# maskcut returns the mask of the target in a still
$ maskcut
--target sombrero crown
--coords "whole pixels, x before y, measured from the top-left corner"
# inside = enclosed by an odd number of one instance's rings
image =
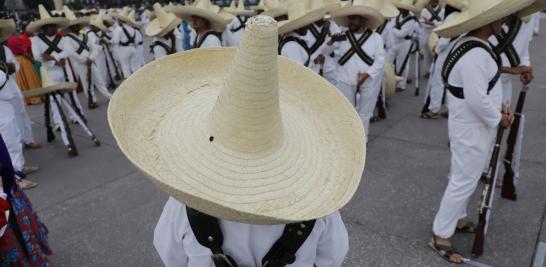
[[[108,31],[108,27],[104,24],[105,18],[104,20],[105,12],[104,10],[100,10],[98,15],[91,19],[90,24],[91,25],[96,27],[100,29],[101,31],[106,32]]]
[[[63,27],[65,26],[69,23],[68,19],[61,17],[51,17],[51,16],[42,4],[41,3],[38,7],[39,11],[40,19],[34,21],[30,23],[27,27],[27,31],[31,32],[35,32],[41,29],[43,26],[48,25],[57,25],[57,27]]]
[[[238,0],[238,5],[236,6],[235,4],[236,0],[232,0],[230,5],[229,7],[224,9],[224,11],[234,15],[243,16],[250,16],[255,15],[256,11],[252,10],[248,10],[246,9],[244,4],[244,0]]]
[[[82,17],[78,18],[75,14],[67,5],[63,6],[63,9],[65,17],[69,20],[69,22],[67,26],[68,27],[76,25],[87,24],[90,22],[90,17]]]
[[[394,5],[398,8],[410,11],[417,15],[420,13],[421,9],[421,8],[417,6],[414,2],[414,0],[395,0],[391,3]],[[476,0],[479,1],[481,0]]]
[[[380,11],[383,7],[383,0],[354,0],[352,5],[351,5],[334,10],[331,14],[332,17],[337,24],[348,28],[348,16],[357,15],[368,18],[368,27],[372,29],[376,28],[383,24],[384,18]]]
[[[108,117],[112,131],[123,153],[157,185],[178,200],[193,208],[219,218],[252,224],[274,224],[303,221],[322,217],[337,211],[347,203],[355,192],[361,178],[365,160],[365,139],[362,124],[353,107],[336,88],[312,71],[290,60],[277,55],[278,37],[276,22],[268,16],[257,16],[249,20],[239,48],[221,48],[199,49],[163,58],[147,65],[126,80],[115,93],[109,106]]]
[[[228,24],[233,18],[233,16],[229,17],[225,15],[227,13],[220,14],[220,7],[216,5],[212,4],[210,0],[199,0],[191,6],[175,6],[173,9],[173,13],[179,17],[185,20],[190,20],[192,16],[196,16],[204,18],[208,20],[211,24],[213,30],[219,32],[223,32]]]

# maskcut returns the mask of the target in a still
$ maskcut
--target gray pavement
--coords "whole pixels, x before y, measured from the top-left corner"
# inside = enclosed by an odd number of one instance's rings
[[[29,178],[40,183],[38,187],[27,192],[39,214],[50,230],[50,243],[55,253],[51,258],[53,266],[162,266],[152,244],[153,229],[168,196],[156,188],[130,164],[117,147],[109,129],[106,119],[107,104],[103,100],[99,109],[86,112],[90,125],[104,144],[97,149],[78,127],[73,127],[80,154],[77,158],[69,159],[59,138],[54,143],[46,144],[42,107],[29,107],[35,135],[45,146],[40,150],[26,151],[27,162],[41,166],[42,170]],[[448,147],[446,120],[429,121],[418,118],[422,97],[413,97],[413,90],[396,95],[390,102],[387,120],[372,125],[365,172],[362,182],[354,198],[342,211],[350,236],[350,250],[344,266],[450,266],[427,247],[431,234],[431,223],[446,185],[450,154]],[[513,202],[496,197],[484,255],[472,264],[478,266],[526,266],[543,267],[544,259],[542,253],[546,251],[546,223],[543,218],[546,208],[546,107],[544,103],[546,96],[546,61],[543,56],[546,52],[546,34],[542,34],[532,44],[532,59],[537,76],[528,95],[525,112],[527,117],[523,150],[521,180],[518,185],[519,201]],[[454,238],[455,244],[465,255],[470,255],[472,236],[459,235]],[[476,219],[480,187],[470,202],[468,212],[472,219]]]

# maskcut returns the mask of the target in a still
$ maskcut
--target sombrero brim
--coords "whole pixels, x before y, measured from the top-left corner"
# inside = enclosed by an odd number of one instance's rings
[[[256,11],[254,10],[243,10],[228,8],[226,8],[222,10],[233,15],[238,16],[252,16],[256,14]]]
[[[355,192],[361,178],[365,161],[365,138],[362,124],[354,108],[335,87],[313,72],[286,58],[278,57],[278,80],[284,139],[278,151],[271,154],[249,154],[231,150],[219,143],[211,142],[209,128],[209,114],[217,101],[221,89],[224,85],[236,52],[235,48],[209,48],[195,50],[168,56],[144,66],[120,85],[111,100],[108,110],[108,120],[114,136],[120,148],[130,161],[158,186],[176,199],[195,209],[218,218],[252,224],[279,224],[304,221],[323,217],[337,211],[349,201]]]
[[[61,28],[65,27],[69,23],[68,19],[59,17],[51,17],[53,18],[42,19],[31,22],[27,27],[27,31],[32,32],[36,32],[40,30],[43,26],[48,25],[57,25],[57,27]]]
[[[279,7],[275,8],[273,8],[265,11],[260,14],[262,15],[269,16],[274,18],[287,15],[288,13],[288,12],[287,8]]]
[[[394,96],[396,93],[397,81],[393,66],[390,62],[385,62],[384,68],[385,78],[385,96],[389,98]]]
[[[137,28],[141,28],[142,26],[142,25],[126,16],[120,15],[118,14],[116,17],[124,23],[125,23],[131,26],[132,27]]]
[[[178,6],[173,9],[173,13],[179,17],[184,20],[190,21],[192,16],[196,16],[204,18],[208,20],[211,24],[213,30],[217,32],[223,32],[231,20],[228,20],[227,17],[223,16],[219,13],[216,13],[212,11],[194,7],[192,6]]]
[[[334,4],[329,4],[325,6],[326,12],[329,14],[333,11],[337,9],[342,7],[341,3],[332,3]]]
[[[439,36],[434,32],[432,32],[429,37],[428,40],[427,44],[429,51],[432,55],[435,55],[436,53],[435,48],[439,40]]]
[[[97,21],[93,20],[91,20],[91,22],[89,24],[96,27],[100,29],[101,31],[106,32],[108,31],[108,28],[102,23],[98,23]]]
[[[419,8],[415,6],[402,3],[394,2],[392,4],[399,9],[403,9],[408,10],[412,12],[416,15],[418,15],[420,13],[420,9]]]
[[[305,15],[301,17],[295,19],[278,22],[278,30],[279,36],[307,26],[311,24],[320,20],[324,19],[325,13],[325,8],[318,8],[313,10],[312,10]]]
[[[68,27],[76,25],[85,25],[90,23],[91,19],[90,17],[83,17],[73,20],[69,20],[69,22],[66,27]]]
[[[546,9],[546,0],[537,0],[536,2],[532,4],[528,7],[518,12],[518,16],[523,17],[525,17],[540,11],[542,11]]]
[[[0,23],[0,42],[4,42],[6,40],[15,33],[16,29],[16,27],[15,22],[11,19],[7,19],[9,20],[1,20]]]
[[[374,29],[378,27],[383,24],[384,18],[382,14],[378,11],[372,8],[364,6],[346,6],[348,7],[343,7],[336,10],[331,13],[332,17],[337,24],[341,26],[348,27],[348,16],[356,15],[368,18],[368,28]]]
[[[392,18],[397,16],[401,13],[400,12],[397,7],[389,3],[385,3],[383,8],[380,11],[384,18]]]
[[[504,0],[488,9],[483,11],[478,14],[474,14],[470,13],[470,10],[464,10],[458,15],[451,20],[437,27],[434,31],[440,36],[448,38],[452,38],[484,26],[495,21],[506,17],[517,12],[530,5],[535,0]]]
[[[30,98],[42,96],[58,91],[62,93],[73,91],[77,88],[78,84],[73,82],[65,82],[61,83],[46,87],[37,89],[34,89],[23,91],[23,96],[27,98]]]
[[[145,34],[151,37],[155,37],[162,36],[170,32],[174,29],[181,23],[182,23],[182,20],[177,17],[173,15],[170,22],[167,26],[163,27],[161,25],[158,18],[151,21],[145,30]]]

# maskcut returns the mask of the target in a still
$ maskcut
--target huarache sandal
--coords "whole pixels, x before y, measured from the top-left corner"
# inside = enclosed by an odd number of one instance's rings
[[[445,245],[441,245],[437,244],[435,235],[429,244],[429,247],[436,252],[445,260],[448,262],[456,264],[461,264],[465,262],[464,259],[463,255],[457,251],[454,247]],[[451,257],[455,255],[460,255],[462,258],[460,262],[456,261],[454,261]]]
[[[476,225],[472,222],[464,221],[464,225],[462,226],[457,226],[456,228],[456,232],[459,233],[467,233],[471,234],[476,232]]]

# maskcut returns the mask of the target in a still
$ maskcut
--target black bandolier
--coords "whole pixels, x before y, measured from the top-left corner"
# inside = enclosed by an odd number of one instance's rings
[[[411,54],[417,51],[418,53],[418,42],[413,42],[410,48],[401,65],[397,65],[400,63],[395,60],[394,64],[397,68],[396,73],[396,75],[401,76],[402,76],[409,61]],[[419,22],[417,18],[413,15],[410,14],[404,18],[403,19],[402,14],[401,14],[395,18],[395,28],[397,29],[401,29],[404,25],[412,20]],[[413,40],[413,37],[410,35],[404,37],[405,40]]]
[[[498,45],[494,47],[494,51],[499,55],[504,54],[506,55],[510,63],[511,67],[517,67],[521,64],[521,60],[519,55],[513,45],[514,41],[521,29],[523,23],[520,18],[515,18],[512,22],[508,27],[508,32],[504,28],[501,30],[501,34],[495,35],[495,36],[498,41]]]
[[[176,47],[176,38],[174,34],[174,32],[171,32],[166,35],[162,38],[169,40],[170,44],[170,45],[167,44],[159,40],[154,41],[150,46],[150,53],[154,54],[153,53],[155,47],[159,47],[163,48],[168,56],[177,52]]]
[[[239,22],[239,26],[237,27],[233,27],[229,29],[232,33],[235,33],[245,29],[245,26],[248,19],[248,17],[238,15],[236,18]]]
[[[197,36],[194,41],[191,47],[193,49],[198,48],[202,47],[201,46],[210,34],[211,35],[216,36],[220,41],[221,43],[222,39],[222,34],[218,32],[213,31],[209,31],[207,32],[201,36]]]
[[[71,39],[77,43],[79,48],[75,51],[79,56],[82,52],[87,51],[88,53],[92,53],[88,45],[88,39],[89,41],[88,35],[84,34],[83,36],[82,34],[82,39],[79,39],[76,35],[72,33],[69,33],[65,35],[66,37]],[[96,105],[95,100],[94,90],[92,89],[94,85],[93,86],[92,72],[92,68],[89,64],[87,67],[86,81],[87,79],[87,88],[84,88],[84,90],[87,90],[88,98],[89,105]],[[80,79],[82,78],[81,76]]]
[[[294,42],[300,46],[306,51],[307,55],[307,59],[304,63],[304,66],[309,67],[311,55],[312,55],[309,47],[306,41],[302,39],[295,36],[285,35],[285,36],[281,38],[279,45],[278,52],[280,56],[281,53],[283,48],[286,44],[290,42]]]

